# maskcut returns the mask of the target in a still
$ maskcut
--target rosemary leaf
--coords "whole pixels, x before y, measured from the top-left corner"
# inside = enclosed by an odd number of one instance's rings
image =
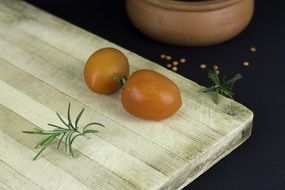
[[[69,128],[69,126],[57,112],[56,114],[61,121],[65,126]]]
[[[57,150],[59,150],[60,145],[63,139],[66,134],[67,133],[63,133],[59,141],[57,146]]]
[[[69,131],[65,138],[65,151],[66,151],[68,155],[70,155],[69,142],[69,136],[73,134],[71,133],[74,131],[70,131],[70,133]]]
[[[23,131],[23,133],[30,134],[46,135],[49,135],[53,133],[54,132],[48,131],[43,131],[38,130],[34,131]]]
[[[48,126],[54,127],[58,129],[66,129],[59,126],[52,124],[48,124]]]
[[[100,132],[96,130],[86,130],[83,132],[83,135],[92,133],[90,134],[92,134]]]
[[[44,145],[45,145],[45,143],[49,141],[54,135],[51,135],[41,140],[35,147],[35,149],[36,149]]]
[[[50,139],[49,137],[49,139],[43,147],[37,154],[33,159],[34,160],[38,159],[37,158],[47,147],[56,137],[54,134],[53,137],[52,135]]]
[[[78,126],[78,123],[84,111],[84,108],[83,108],[77,117],[75,123],[75,127],[77,130]]]
[[[74,159],[74,154],[71,142],[71,139],[74,132],[70,132],[72,133],[70,134],[68,140],[68,144],[69,154],[71,154],[71,155]]]
[[[219,93],[217,89],[215,92],[214,99],[214,101],[217,105],[219,102]]]
[[[232,78],[227,81],[224,82],[223,85],[227,85],[231,86],[238,80],[242,78],[242,75],[238,73],[239,74],[237,74]]]
[[[70,112],[71,106],[71,105],[69,101],[68,108],[68,115],[67,113],[68,118],[69,126],[75,130],[76,130],[72,123],[71,118]]]
[[[92,122],[94,123],[90,123],[86,125],[83,129],[84,132],[88,127],[89,127],[93,125],[97,125],[102,127],[106,127],[100,123]]]
[[[84,135],[81,133],[76,135],[71,139],[70,144],[73,144],[73,142],[77,137],[82,136]]]

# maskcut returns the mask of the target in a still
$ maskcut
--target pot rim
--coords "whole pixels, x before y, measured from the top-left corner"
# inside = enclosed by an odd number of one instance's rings
[[[181,11],[209,11],[213,10],[220,9],[233,5],[243,0],[215,0],[195,1],[189,1],[169,0],[129,0],[132,1],[140,1],[141,3],[144,2],[150,4],[159,8],[172,10]]]

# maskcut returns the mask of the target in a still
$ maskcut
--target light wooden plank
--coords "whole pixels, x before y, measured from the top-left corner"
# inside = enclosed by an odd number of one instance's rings
[[[3,190],[14,190],[12,189],[5,184],[0,182],[0,189]]]
[[[152,188],[159,187],[163,182],[167,181],[167,177],[158,171],[144,163],[134,158],[123,152],[105,141],[93,135],[90,139],[78,139],[74,144],[75,149],[80,150],[80,152],[87,156],[91,158],[98,163],[104,166],[113,172],[121,176],[125,179],[134,184],[140,188]],[[54,123],[55,116],[55,112],[40,104],[29,97],[8,85],[7,83],[0,81],[0,91],[4,91],[7,92],[0,97],[0,102],[3,106],[8,107],[13,111],[34,124],[44,129],[50,128],[41,122],[43,121],[47,121],[47,123]]]
[[[39,160],[36,162],[34,162],[30,159],[34,156],[34,152],[28,149],[18,142],[12,138],[5,134],[5,138],[6,144],[0,144],[0,160],[1,160],[9,165],[31,181],[39,186],[44,189],[50,190],[51,189],[80,189],[89,190],[86,186],[67,173],[59,169],[48,161],[44,159]],[[4,135],[2,131],[0,131],[0,136]],[[63,182],[62,179],[66,179]]]
[[[93,120],[99,120],[107,126],[105,130],[98,134],[97,136],[117,147],[134,157],[135,157],[153,167],[168,176],[172,175],[180,167],[186,164],[186,161],[174,154],[162,148],[128,129],[108,118],[73,99],[60,92],[48,85],[17,68],[7,63],[0,59],[0,67],[4,69],[0,71],[0,79],[14,88],[16,88],[38,102],[53,110],[55,110],[62,115],[66,116],[66,110],[67,102],[72,102],[72,108],[73,112],[78,113],[81,108],[85,107],[85,113],[81,119],[82,124],[90,122],[90,117]]]
[[[119,176],[115,174],[103,166],[95,162],[89,158],[79,152],[76,152],[77,157],[76,160],[68,158],[62,146],[57,152],[57,142],[50,146],[42,156],[43,157],[54,165],[80,180],[83,183],[91,189],[135,189],[135,186]],[[26,147],[32,150],[36,153],[37,150],[34,149],[35,144],[42,138],[38,136],[28,136],[24,135],[20,132],[24,130],[30,130],[37,127],[23,118],[0,104],[0,130],[4,133],[3,142],[5,145],[6,143],[4,138],[6,134],[22,144]]]
[[[14,169],[2,161],[0,159],[0,166],[1,170],[0,175],[0,184],[2,184],[3,186],[0,185],[0,189],[20,189],[37,190],[41,190],[42,188],[33,183],[26,178],[22,175],[20,174]]]

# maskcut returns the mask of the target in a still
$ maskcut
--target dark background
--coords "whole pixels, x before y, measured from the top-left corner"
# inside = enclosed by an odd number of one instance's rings
[[[221,74],[230,77],[239,72],[245,77],[235,85],[235,99],[250,108],[255,113],[253,133],[250,139],[192,183],[185,189],[222,190],[285,190],[285,126],[283,121],[285,117],[285,103],[283,99],[285,95],[284,85],[285,61],[285,7],[281,1],[257,1],[255,14],[250,25],[241,35],[230,41],[216,46],[196,48],[177,47],[161,44],[146,37],[137,31],[128,20],[123,1],[111,0],[28,0],[27,1],[47,11],[108,40],[118,44],[161,65],[165,66],[167,62],[159,58],[161,53],[169,54],[177,58],[185,57],[189,62],[178,67],[178,73],[203,85],[208,85],[207,71],[199,68],[200,63],[204,63],[209,66],[216,64],[220,66]],[[253,54],[248,51],[250,46],[255,46],[258,51]],[[247,60],[251,63],[250,67],[243,67],[242,62]]]

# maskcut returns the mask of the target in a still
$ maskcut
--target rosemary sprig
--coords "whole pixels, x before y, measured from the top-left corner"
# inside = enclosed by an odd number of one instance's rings
[[[65,150],[69,156],[70,154],[74,159],[74,151],[72,147],[74,140],[80,136],[85,136],[85,138],[87,134],[91,134],[98,133],[98,131],[97,130],[89,129],[90,127],[94,125],[102,127],[106,127],[105,126],[99,123],[93,122],[88,124],[83,127],[82,131],[79,131],[78,126],[81,117],[84,111],[84,108],[81,110],[76,119],[74,124],[73,124],[71,119],[70,112],[71,105],[69,102],[68,107],[67,115],[68,121],[69,122],[65,122],[61,116],[57,113],[56,114],[65,127],[61,127],[53,124],[47,124],[55,129],[51,130],[47,130],[39,129],[36,128],[32,131],[23,131],[23,133],[35,135],[40,135],[45,136],[35,147],[36,149],[41,148],[40,150],[32,160],[36,160],[41,153],[51,144],[56,137],[60,137],[60,139],[57,146],[57,151],[60,147],[60,143],[64,140]]]
[[[208,75],[208,77],[211,81],[213,85],[212,86],[201,90],[201,92],[205,93],[208,92],[214,92],[213,100],[217,105],[219,102],[219,94],[225,96],[229,98],[233,98],[234,93],[232,92],[233,84],[238,80],[242,78],[242,75],[238,73],[232,78],[226,81],[225,76],[222,81],[219,78],[219,77],[216,72],[215,69],[210,69]]]

